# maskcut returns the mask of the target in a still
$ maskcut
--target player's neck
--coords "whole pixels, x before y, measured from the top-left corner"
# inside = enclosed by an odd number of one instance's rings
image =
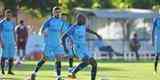
[[[59,19],[59,17],[57,16],[51,16],[54,18]]]

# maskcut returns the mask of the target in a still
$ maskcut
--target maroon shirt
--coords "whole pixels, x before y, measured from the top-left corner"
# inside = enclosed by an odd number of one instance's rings
[[[21,25],[19,26],[18,26],[16,30],[17,40],[21,42],[22,41],[26,41],[28,37],[28,30],[26,26],[25,25]],[[22,26],[23,26],[23,27],[22,28]]]

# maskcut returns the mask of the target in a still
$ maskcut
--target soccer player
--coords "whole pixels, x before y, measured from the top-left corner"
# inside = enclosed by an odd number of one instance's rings
[[[102,40],[102,39],[98,34],[93,31],[89,29],[85,26],[86,21],[86,17],[84,15],[80,14],[77,17],[77,24],[70,28],[68,32],[65,34],[64,35],[62,39],[62,43],[64,47],[65,52],[68,53],[69,51],[67,49],[65,42],[67,40],[64,40],[68,37],[71,37],[73,40],[73,42],[75,46],[75,50],[79,59],[82,61],[79,65],[72,69],[72,70],[69,75],[69,78],[73,78],[72,79],[76,78],[76,73],[78,72],[89,65],[89,63],[92,67],[91,74],[91,80],[96,80],[97,67],[97,63],[95,59],[94,59],[92,54],[90,50],[89,52],[89,48],[87,46],[86,36],[86,32],[87,32],[97,35],[100,40]]]
[[[20,24],[18,25],[17,26],[15,32],[16,30],[16,38],[17,46],[17,50],[18,58],[16,62],[18,63],[16,64],[21,64],[23,59],[24,59],[25,55],[25,50],[27,49],[25,49],[28,37],[28,30],[26,25],[25,25],[23,20],[20,20]],[[22,54],[21,56],[20,51],[21,49],[23,53]]]
[[[136,33],[134,33],[134,35],[130,42],[130,50],[135,53],[137,61],[141,60],[140,59],[139,52],[138,54],[140,47],[141,47],[140,42],[138,38],[138,34]]]
[[[160,17],[159,17],[155,18],[155,19],[153,23],[153,27],[152,36],[152,41],[155,51],[156,55],[154,68],[155,72],[157,72],[158,60],[159,60],[160,50]]]
[[[67,49],[69,49],[69,53],[67,54],[66,54],[69,61],[69,70],[68,68],[69,72],[72,68],[73,66],[73,57],[75,57],[73,45],[72,39],[71,38],[67,38],[66,41]],[[63,13],[62,12],[61,17],[63,21],[64,19],[65,25],[68,25],[68,27],[72,27],[72,24],[68,24],[70,23],[68,21],[67,23],[68,15],[69,14]],[[62,35],[63,35],[63,34],[62,33]]]
[[[0,24],[0,34],[2,47],[2,51],[1,64],[2,73],[4,76],[5,72],[4,70],[5,64],[5,62],[8,58],[9,64],[8,74],[14,75],[14,73],[12,71],[13,64],[15,52],[15,30],[14,32],[16,24],[15,22],[11,20],[12,15],[11,10],[7,9],[5,12],[5,18]]]
[[[40,60],[37,65],[31,76],[31,80],[35,80],[36,76],[36,74],[38,71],[46,61],[46,60],[50,59],[50,60],[52,59],[56,59],[55,64],[56,71],[57,75],[57,79],[55,80],[61,80],[61,58],[64,53],[64,50],[61,44],[61,40],[60,40],[62,33],[65,28],[63,20],[60,17],[60,12],[61,14],[60,10],[61,11],[59,7],[54,7],[52,10],[52,17],[50,17],[47,21],[46,20],[42,26],[41,31],[41,32],[44,36],[45,48],[44,52],[44,56],[43,59]]]

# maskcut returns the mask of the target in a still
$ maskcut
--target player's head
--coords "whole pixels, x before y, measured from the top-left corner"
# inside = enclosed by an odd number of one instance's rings
[[[139,36],[138,35],[137,33],[133,33],[135,34],[133,35],[135,38]]]
[[[12,16],[11,10],[10,9],[6,9],[5,12],[5,17],[8,19],[10,19]]]
[[[78,14],[77,17],[77,24],[80,25],[85,25],[86,23],[86,16],[82,14]]]
[[[24,24],[24,21],[22,20],[20,20],[20,24]]]
[[[52,16],[56,17],[57,18],[61,17],[60,16],[61,10],[59,7],[54,7],[52,10]]]
[[[68,15],[67,13],[63,13],[62,12],[61,17],[64,21],[67,21]]]

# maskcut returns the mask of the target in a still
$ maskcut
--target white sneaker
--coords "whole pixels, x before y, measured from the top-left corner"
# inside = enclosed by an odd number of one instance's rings
[[[62,77],[61,76],[57,76],[56,80],[62,80]]]

